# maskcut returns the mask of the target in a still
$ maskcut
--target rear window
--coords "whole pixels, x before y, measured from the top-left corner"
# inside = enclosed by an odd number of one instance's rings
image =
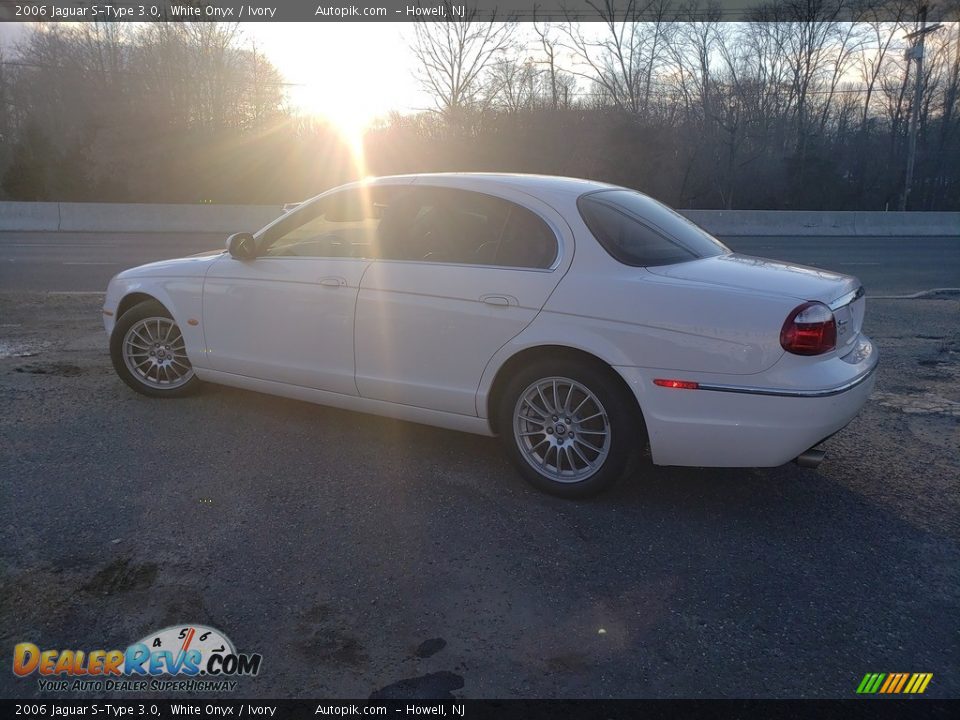
[[[672,264],[729,253],[728,248],[689,220],[649,197],[630,190],[606,190],[584,195],[578,199],[578,208],[585,223],[601,245],[617,260],[630,266],[651,266]]]

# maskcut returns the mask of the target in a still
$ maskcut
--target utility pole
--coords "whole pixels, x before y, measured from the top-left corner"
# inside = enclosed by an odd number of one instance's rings
[[[905,54],[907,61],[914,60],[916,64],[915,89],[913,95],[907,161],[903,192],[900,201],[900,211],[906,210],[913,179],[918,131],[920,105],[923,86],[923,61],[925,36],[943,26],[939,23],[930,27],[926,26],[928,8],[925,3],[919,10],[919,17],[920,29],[907,35],[906,39],[913,39],[913,45]]]

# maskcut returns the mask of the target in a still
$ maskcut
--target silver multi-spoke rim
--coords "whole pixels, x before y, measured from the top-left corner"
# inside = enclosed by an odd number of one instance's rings
[[[591,476],[599,470],[609,454],[611,439],[611,429],[608,416],[602,404],[593,392],[577,381],[562,377],[550,377],[533,382],[520,396],[514,410],[514,436],[523,457],[538,473],[554,481],[566,483],[579,482]]]
[[[122,351],[124,362],[128,370],[141,382],[150,387],[160,389],[173,389],[183,386],[193,377],[193,370],[186,353],[182,334],[174,321],[164,317],[152,317],[139,321],[131,326],[124,337]]]

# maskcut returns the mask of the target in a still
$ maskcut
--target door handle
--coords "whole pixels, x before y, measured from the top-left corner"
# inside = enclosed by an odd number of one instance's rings
[[[325,287],[338,288],[346,284],[345,279],[337,277],[326,277],[319,280],[319,284]]]
[[[518,303],[516,299],[509,296],[499,295],[486,295],[479,298],[482,302],[488,305],[499,307],[506,307],[512,304],[517,305]]]

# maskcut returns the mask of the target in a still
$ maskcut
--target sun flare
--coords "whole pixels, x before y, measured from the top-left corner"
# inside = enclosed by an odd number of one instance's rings
[[[269,56],[285,77],[289,104],[299,112],[330,122],[343,137],[363,175],[363,134],[374,122],[392,110],[408,111],[428,104],[422,97],[408,66],[403,63],[385,62],[385,58],[406,57],[408,43],[396,23],[336,23],[302,24],[278,23],[274,24],[249,24],[244,33]]]
[[[301,111],[330,123],[336,130],[350,150],[353,161],[361,175],[365,174],[363,143],[364,133],[377,117],[376,110],[365,107],[361,101],[354,102],[354,98],[347,92],[338,95],[338,100],[333,102],[327,93],[312,93],[307,87],[302,100]]]

